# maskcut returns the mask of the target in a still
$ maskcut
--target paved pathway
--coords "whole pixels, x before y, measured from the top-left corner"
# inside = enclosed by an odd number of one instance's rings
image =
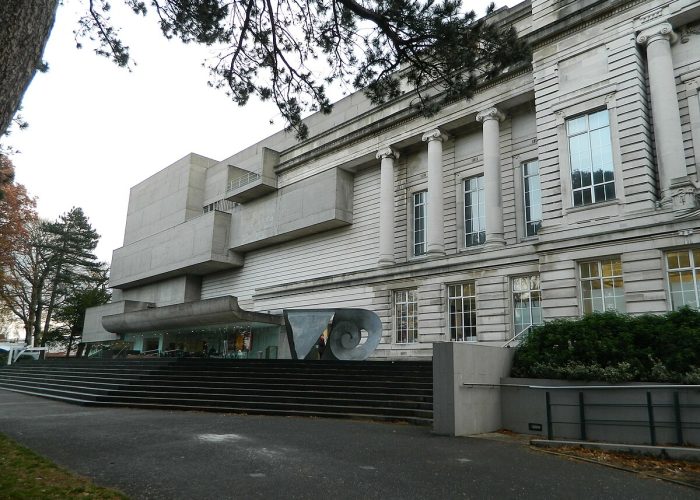
[[[0,431],[55,462],[102,485],[116,487],[135,499],[373,499],[528,498],[539,499],[562,498],[639,498],[698,499],[698,491],[602,466],[572,461],[538,452],[516,443],[470,438],[451,438],[432,435],[427,427],[326,419],[245,416],[209,413],[82,407],[0,390]]]

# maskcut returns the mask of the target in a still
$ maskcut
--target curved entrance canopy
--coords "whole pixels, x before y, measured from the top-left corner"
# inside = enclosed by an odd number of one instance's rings
[[[112,315],[102,317],[102,324],[106,331],[119,334],[134,333],[149,331],[159,331],[171,329],[201,327],[219,324],[229,324],[243,322],[251,324],[260,324],[273,326],[281,326],[285,325],[283,316],[249,311],[244,310],[239,307],[236,296],[227,296],[198,301],[151,308]]]

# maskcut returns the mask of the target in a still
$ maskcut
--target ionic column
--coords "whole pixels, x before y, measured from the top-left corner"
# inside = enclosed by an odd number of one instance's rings
[[[504,235],[501,190],[500,155],[500,129],[499,122],[505,117],[497,108],[493,107],[478,113],[476,119],[483,124],[483,157],[484,179],[486,236],[486,244],[504,245]]]
[[[669,197],[672,185],[687,183],[687,176],[679,110],[672,60],[671,45],[677,38],[670,23],[662,23],[639,33],[637,37],[637,42],[646,47],[648,66],[652,113],[658,164],[658,174],[663,198]]]
[[[399,158],[399,153],[391,147],[387,147],[378,151],[376,157],[381,160],[380,181],[380,209],[379,232],[379,256],[378,265],[383,266],[394,264],[394,160]]]
[[[428,143],[428,180],[427,203],[427,254],[434,256],[444,255],[443,199],[442,142],[448,137],[438,129],[434,129],[424,134],[422,140]]]

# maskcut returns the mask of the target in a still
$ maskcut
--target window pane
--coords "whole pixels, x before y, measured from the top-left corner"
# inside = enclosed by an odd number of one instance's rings
[[[608,259],[600,261],[583,262],[579,264],[580,284],[582,310],[584,314],[595,312],[604,312],[610,310],[625,311],[624,288],[621,259]]]
[[[578,206],[610,200],[615,197],[614,177],[614,167],[609,122],[609,114],[607,110],[603,110],[588,115],[568,120],[567,125],[571,173],[572,195],[574,206]]]
[[[476,341],[476,303],[474,293],[475,286],[473,282],[456,285],[450,285],[448,288],[448,306],[450,313],[450,330],[451,340],[460,341]]]
[[[586,131],[587,127],[586,116],[583,116],[573,119],[567,121],[567,127],[568,135],[572,135],[580,133]]]
[[[394,293],[395,309],[395,343],[404,343],[415,342],[417,339],[417,298],[415,290],[396,290]]]
[[[528,330],[532,325],[541,324],[542,320],[541,301],[539,287],[539,276],[533,274],[532,276],[516,277],[512,279],[512,287],[513,293],[512,297],[513,311],[514,334],[518,335]]]
[[[569,142],[570,146],[571,166],[572,172],[576,173],[578,171],[583,172],[590,172],[592,167],[591,160],[591,153],[587,134],[571,137]]]
[[[668,269],[667,277],[672,307],[675,310],[685,306],[696,308],[700,307],[700,268],[697,267],[698,263],[696,259],[700,252],[697,250],[680,250],[666,253],[666,258]]]
[[[589,114],[589,125],[591,130],[599,128],[609,126],[609,114],[607,110],[602,110],[597,112]]]
[[[524,207],[525,231],[526,236],[532,236],[537,234],[542,218],[541,202],[540,181],[537,161],[527,163],[523,164]]]
[[[465,246],[472,246],[481,244],[485,242],[485,197],[483,187],[483,176],[479,176],[464,180],[465,192],[465,219],[464,223],[465,233]]]
[[[423,192],[414,193],[413,200],[413,243],[414,247],[413,252],[416,256],[425,254],[426,250],[426,232],[425,228],[426,222],[426,191],[421,191]]]

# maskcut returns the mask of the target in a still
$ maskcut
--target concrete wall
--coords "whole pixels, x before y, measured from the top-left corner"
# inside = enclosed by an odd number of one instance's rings
[[[514,349],[455,342],[434,343],[433,349],[434,385],[433,408],[433,431],[438,434],[459,436],[496,431],[502,427],[501,393],[499,387],[464,387],[469,383],[489,383],[498,384],[501,378],[510,372]]]
[[[85,317],[82,341],[87,343],[92,342],[114,341],[119,339],[119,336],[104,329],[102,325],[102,317],[109,315],[145,309],[150,303],[144,302],[125,300],[111,303],[87,309]]]
[[[126,288],[162,280],[171,276],[189,274],[201,275],[229,268],[242,266],[242,257],[228,251],[229,241],[230,214],[216,211],[212,211],[157,233],[115,250],[113,256],[110,280],[110,286],[118,288]]]
[[[207,169],[218,162],[197,154],[191,153],[168,167],[160,171],[133,187],[130,193],[124,241],[125,247],[146,237],[173,227],[201,214],[204,203],[204,189]]]
[[[230,248],[235,251],[243,252],[263,247],[351,224],[353,220],[353,180],[351,174],[335,168],[288,186],[261,198],[236,207],[233,211],[231,217]]]
[[[651,444],[646,395],[647,389],[627,389],[549,390],[552,405],[552,421],[557,423],[553,424],[553,438],[579,440],[581,436],[578,393],[583,391],[585,407],[586,434],[587,440],[631,444]],[[502,387],[501,391],[502,427],[515,432],[547,436],[547,423],[545,397],[547,390],[522,387]],[[700,405],[700,389],[696,387],[676,389],[649,389],[653,404],[661,407],[653,409],[656,426],[657,444],[676,444],[675,415],[673,409],[673,393],[678,392],[680,405]],[[690,427],[700,422],[700,407],[681,409],[681,418],[685,425],[682,432],[685,445],[700,446],[700,429]],[[582,382],[542,379],[503,378],[501,383],[540,386],[577,386],[610,385],[604,383]],[[531,429],[531,425],[541,427],[541,431]],[[642,384],[626,384],[627,388]],[[593,405],[623,405],[619,406],[597,406]],[[615,425],[625,422],[631,425]]]
[[[201,277],[188,275],[165,279],[155,283],[151,283],[123,290],[118,290],[122,293],[120,300],[128,300],[152,303],[158,307],[175,304],[200,300],[201,296]]]

